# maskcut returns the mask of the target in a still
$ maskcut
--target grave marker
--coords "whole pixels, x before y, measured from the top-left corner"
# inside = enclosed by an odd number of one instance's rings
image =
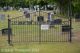
[[[41,30],[48,30],[49,29],[49,25],[47,24],[43,24],[45,25],[41,25]]]
[[[63,25],[62,28],[62,32],[70,32],[71,29],[69,25]]]
[[[5,15],[4,14],[0,14],[0,21],[4,21],[5,19]]]
[[[55,19],[54,22],[54,24],[61,24],[62,22],[62,20],[60,19]]]
[[[75,17],[76,22],[77,21],[80,21],[80,14],[77,14]]]
[[[8,29],[9,30],[11,31],[9,33],[12,34],[12,29],[5,28],[3,29],[2,30],[2,35],[7,35],[8,33]]]
[[[37,19],[37,20],[41,25],[44,21],[44,17],[42,16],[38,16]]]

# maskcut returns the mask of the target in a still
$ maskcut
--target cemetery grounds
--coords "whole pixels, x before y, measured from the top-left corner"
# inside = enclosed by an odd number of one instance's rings
[[[80,25],[79,25],[80,23],[79,22],[74,22],[76,20],[72,19],[72,22],[73,24],[72,24],[72,27],[73,27],[73,40],[71,44],[70,42],[52,42],[52,43],[49,43],[49,42],[48,43],[45,43],[45,42],[41,43],[40,45],[39,43],[27,43],[25,44],[25,42],[23,42],[22,44],[17,43],[17,44],[14,44],[13,46],[9,46],[7,42],[7,36],[3,36],[0,34],[0,53],[14,53],[15,52],[15,53],[80,53],[80,35],[79,35],[80,33],[79,32],[80,31]],[[19,12],[19,11],[7,11],[7,12],[0,12],[0,14],[5,14],[6,15],[6,20],[5,21],[0,21],[0,29],[5,28],[7,27],[7,16],[9,14],[11,16],[11,19],[12,17],[17,17],[23,15],[22,12]],[[4,49],[9,49],[9,50],[11,49],[14,50],[13,52],[5,52]],[[30,49],[30,51],[25,51],[23,52],[23,51],[18,51],[17,50],[15,51],[15,49],[20,49],[23,50],[23,49],[29,50]],[[19,32],[19,30],[21,30],[22,27],[20,26],[17,27],[18,28],[18,31],[17,32]],[[32,27],[33,27],[33,26],[31,26],[31,31],[32,29],[34,30]],[[31,51],[33,49],[34,51]],[[34,33],[36,33],[35,31]],[[18,34],[17,35],[18,36]],[[46,16],[46,15],[45,15]],[[57,16],[56,16],[57,17]],[[24,26],[25,27],[25,26]],[[30,26],[29,26],[30,27]],[[34,26],[35,27],[35,26]],[[57,28],[58,28],[58,27]],[[16,28],[15,28],[16,29]],[[15,32],[14,32],[15,33]],[[52,33],[52,32],[51,33]],[[35,34],[34,34],[35,35]],[[5,40],[6,40],[6,41]],[[36,50],[35,50],[36,49]]]

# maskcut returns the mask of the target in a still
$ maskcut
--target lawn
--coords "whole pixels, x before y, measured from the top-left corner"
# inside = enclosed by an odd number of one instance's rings
[[[75,41],[75,40],[71,42],[73,43],[68,42],[41,42],[43,43],[35,42],[29,42],[27,41],[26,43],[26,40],[29,40],[29,41],[34,40],[34,41],[37,40],[38,42],[39,34],[39,29],[40,29],[38,25],[30,25],[26,26],[22,25],[23,26],[19,25],[21,26],[17,25],[19,26],[16,25],[13,25],[12,27],[14,32],[13,33],[13,39],[12,37],[13,42],[13,46],[9,46],[7,42],[7,36],[6,35],[4,36],[0,35],[0,53],[14,53],[14,52],[17,53],[80,53],[80,42],[79,41]],[[47,39],[43,37],[45,37],[46,34],[48,39],[49,38],[51,41],[50,35],[52,37],[53,37],[52,34],[54,34],[54,32],[50,32],[50,31],[54,31],[59,33],[60,34],[55,33],[55,36],[56,35],[60,35],[60,36],[57,37],[61,37],[60,30],[61,31],[62,30],[58,28],[60,28],[60,26],[56,26],[55,31],[54,28],[50,29],[47,31],[42,31],[41,34],[42,32],[41,36],[42,34],[42,38],[44,41]],[[9,11],[11,12],[7,11],[9,12],[0,12],[1,13],[8,15],[8,14],[12,17],[17,17],[22,15],[22,13],[17,11]],[[7,20],[4,21],[5,22],[0,22],[0,26],[1,24],[0,29],[8,27],[7,26]],[[75,32],[79,31],[79,24],[78,26],[79,23],[75,24],[73,24],[73,29],[74,27],[73,31]],[[21,40],[19,38],[25,38],[23,39],[22,40],[22,42],[18,42]],[[30,39],[30,38],[32,36],[35,38],[31,39],[33,38]],[[9,50],[6,52],[6,51],[8,48]],[[27,34],[28,34],[28,36],[24,35]],[[56,30],[59,29],[58,31]],[[29,38],[29,39],[25,39],[28,38]],[[5,18],[7,19],[7,17]],[[23,33],[21,33],[22,31]],[[23,36],[21,35],[23,34]],[[49,34],[50,36],[48,36]],[[13,49],[13,52],[12,51]]]
[[[61,43],[57,42],[59,43],[43,43],[39,44],[37,43],[33,43],[19,44],[15,44],[12,46],[8,46],[7,44],[4,46],[5,45],[1,46],[0,45],[1,51],[0,49],[0,53],[6,53],[5,51],[7,49],[12,50],[10,49],[14,50],[14,52],[8,51],[10,52],[6,52],[9,53],[15,53],[13,52],[17,53],[80,53],[80,43],[74,42],[70,43],[66,42],[68,43]],[[21,51],[18,50],[22,49],[21,50]],[[2,49],[3,49],[3,50],[2,51]],[[25,51],[22,51],[23,50]],[[32,50],[33,50],[33,51],[32,52]]]

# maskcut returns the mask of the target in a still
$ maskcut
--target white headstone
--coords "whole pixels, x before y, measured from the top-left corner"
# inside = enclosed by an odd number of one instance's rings
[[[11,12],[13,9],[13,7],[10,7]]]
[[[37,8],[37,11],[39,11],[39,8]]]
[[[49,29],[49,25],[47,24],[43,25],[41,25],[41,30],[48,30]]]
[[[29,12],[29,8],[24,8],[23,10],[25,13],[25,11]]]
[[[5,15],[4,14],[0,14],[0,21],[4,21],[5,19]]]
[[[19,11],[22,12],[23,12],[23,8],[20,8]]]
[[[36,6],[34,6],[34,10],[36,11]]]

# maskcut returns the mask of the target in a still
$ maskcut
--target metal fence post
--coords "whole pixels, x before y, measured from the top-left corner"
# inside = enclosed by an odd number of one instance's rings
[[[69,0],[69,6],[70,4],[69,9],[70,13],[69,11],[70,21],[70,40],[68,41],[72,42],[72,16],[71,18],[72,14],[72,10],[71,6],[72,2],[73,1]]]
[[[10,24],[11,22],[9,18],[8,21],[8,44],[11,44],[11,40],[10,37],[11,33],[10,28],[11,30]]]
[[[70,42],[72,42],[72,19],[70,17]]]
[[[41,43],[41,24],[39,22],[39,43]]]

